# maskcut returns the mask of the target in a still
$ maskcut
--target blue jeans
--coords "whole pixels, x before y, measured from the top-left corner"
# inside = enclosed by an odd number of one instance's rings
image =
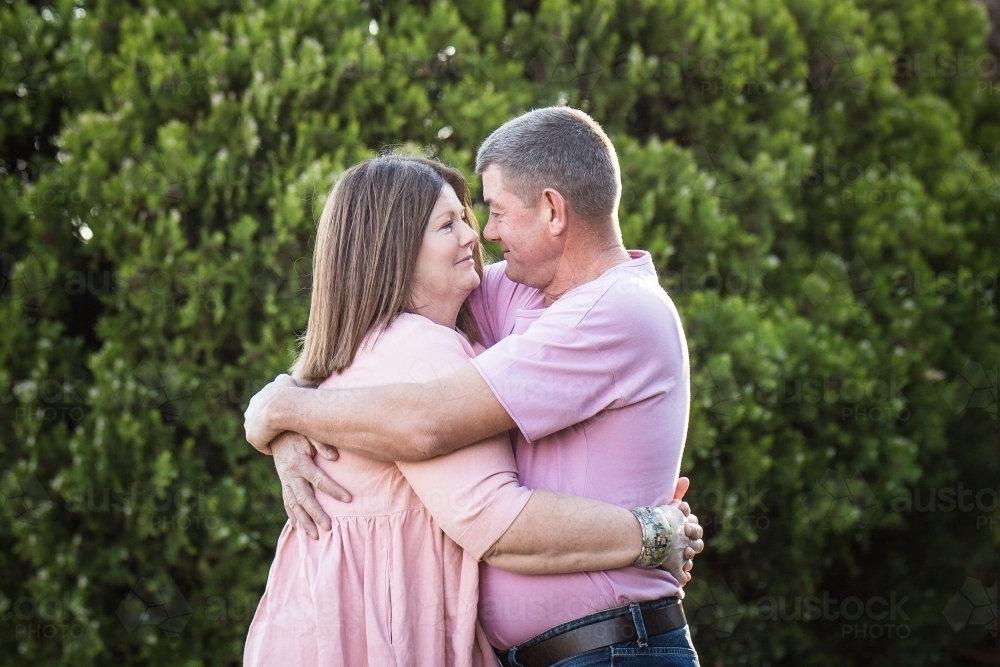
[[[652,637],[648,637],[638,603],[629,606],[633,622],[637,631],[637,640],[619,643],[571,656],[556,663],[550,667],[701,667],[687,625]],[[553,635],[584,625],[588,622],[582,618],[548,630],[543,636]],[[515,656],[512,665],[520,665]],[[606,616],[603,612],[594,616]],[[656,606],[664,606],[657,601]]]
[[[551,667],[700,667],[697,654],[693,647],[688,625],[662,634],[647,638],[646,646],[642,646],[642,634],[637,641],[629,641],[598,649],[567,658],[557,663]]]

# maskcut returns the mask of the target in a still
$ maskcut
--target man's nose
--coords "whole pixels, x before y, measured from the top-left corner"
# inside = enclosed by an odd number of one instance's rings
[[[496,226],[493,222],[492,215],[487,221],[487,223],[483,230],[483,235],[485,239],[494,242],[499,241],[499,236],[496,232]]]

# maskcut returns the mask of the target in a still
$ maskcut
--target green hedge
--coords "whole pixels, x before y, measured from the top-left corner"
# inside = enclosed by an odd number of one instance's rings
[[[694,480],[690,500],[709,528],[708,552],[698,559],[687,607],[703,665],[953,665],[995,651],[997,548],[1000,538],[997,385],[1000,338],[997,311],[1000,92],[996,58],[986,50],[987,18],[979,3],[957,0],[643,0],[424,2],[287,1],[58,2],[45,7],[0,3],[0,249],[3,259],[0,340],[0,457],[4,466],[0,550],[0,663],[12,665],[237,665],[284,515],[269,459],[252,454],[242,435],[242,411],[253,392],[291,362],[295,334],[305,328],[314,222],[335,174],[392,143],[419,146],[470,174],[477,144],[504,120],[533,107],[568,102],[599,119],[617,145],[623,169],[622,227],[628,246],[649,248],[683,318],[690,343],[694,397],[684,471]]]

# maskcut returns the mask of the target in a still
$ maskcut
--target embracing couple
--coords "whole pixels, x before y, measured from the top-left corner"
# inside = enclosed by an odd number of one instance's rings
[[[266,588],[249,630],[244,657],[246,667],[518,665],[528,667],[603,665],[699,665],[680,601],[694,556],[703,549],[702,530],[682,499],[688,480],[678,477],[690,406],[688,350],[676,308],[660,286],[649,253],[624,249],[617,216],[622,181],[615,149],[599,125],[581,110],[557,107],[533,110],[501,126],[480,146],[476,162],[490,216],[482,234],[502,248],[505,260],[485,266],[467,184],[460,172],[432,160],[400,155],[377,156],[345,171],[329,195],[318,226],[308,327],[291,375],[281,375],[254,396],[246,412],[246,440],[275,459],[289,520],[279,537]]]

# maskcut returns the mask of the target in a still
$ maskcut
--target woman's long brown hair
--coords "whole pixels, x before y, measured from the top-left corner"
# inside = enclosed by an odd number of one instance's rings
[[[331,191],[320,218],[313,261],[311,305],[306,333],[300,338],[301,350],[289,373],[311,387],[350,366],[369,331],[377,334],[387,328],[400,313],[413,311],[410,301],[411,280],[429,219],[443,185],[450,184],[465,208],[467,222],[478,235],[478,224],[472,210],[467,182],[460,172],[430,159],[391,153],[365,161],[346,170]],[[456,325],[474,342],[479,341],[479,332],[468,305],[463,303]],[[475,267],[481,278],[483,262],[481,244],[477,241],[473,249]]]

